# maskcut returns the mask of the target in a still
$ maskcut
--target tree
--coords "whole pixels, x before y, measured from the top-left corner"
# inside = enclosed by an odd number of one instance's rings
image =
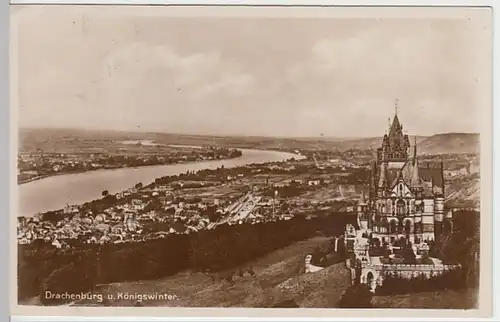
[[[411,247],[405,247],[403,251],[403,255],[404,263],[407,264],[416,264],[416,257]]]
[[[356,284],[358,285],[353,285],[348,288],[344,293],[342,297],[339,302],[339,308],[371,308],[372,306],[371,299],[372,301],[372,294],[369,290],[367,286],[363,284]]]
[[[109,194],[108,190],[103,190],[102,192],[102,196],[105,197],[109,195]]]

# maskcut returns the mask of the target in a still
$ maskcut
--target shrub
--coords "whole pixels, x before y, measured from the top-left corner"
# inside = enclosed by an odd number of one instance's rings
[[[363,284],[357,284],[349,287],[344,293],[341,298],[339,302],[339,308],[372,308],[372,294],[369,290],[367,286]]]
[[[389,273],[384,276],[383,283],[381,286],[377,287],[376,291],[377,295],[390,295],[411,293],[418,292],[426,292],[447,289],[457,289],[465,287],[464,269],[455,269],[453,270],[447,271],[429,278],[422,273],[417,275],[410,279],[405,278],[395,273]]]
[[[90,291],[94,286],[92,279],[88,278],[82,269],[74,264],[68,264],[53,271],[43,283],[40,292],[40,300],[43,305],[56,305],[72,301],[73,300],[66,295],[74,295]]]

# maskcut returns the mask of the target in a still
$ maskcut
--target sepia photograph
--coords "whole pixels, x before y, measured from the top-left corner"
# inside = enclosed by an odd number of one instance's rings
[[[488,226],[491,221],[491,180],[492,48],[492,8],[368,8],[340,8],[109,6],[16,5],[11,8],[11,70],[12,103],[17,137],[12,222],[15,250],[15,301],[20,308],[136,308],[137,312],[153,308],[342,309],[396,309],[477,310],[491,301],[488,285],[491,256]]]

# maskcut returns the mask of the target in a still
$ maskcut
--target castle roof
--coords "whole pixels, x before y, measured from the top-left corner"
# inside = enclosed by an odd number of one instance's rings
[[[432,167],[428,166],[424,167],[420,166],[417,161],[414,166],[413,161],[407,161],[400,169],[396,168],[386,169],[382,167],[385,171],[384,176],[387,182],[391,184],[390,189],[396,185],[400,178],[410,187],[422,187],[424,190],[424,195],[431,195],[442,191],[443,183],[442,167]],[[415,185],[416,181],[415,175],[418,175],[418,185]]]
[[[403,127],[401,125],[398,117],[396,113],[395,115],[389,132],[389,137],[394,137],[398,135],[398,131]]]
[[[420,179],[419,172],[418,159],[415,158],[412,168],[413,168],[412,172],[411,185],[414,187],[416,187],[420,186],[421,181]]]

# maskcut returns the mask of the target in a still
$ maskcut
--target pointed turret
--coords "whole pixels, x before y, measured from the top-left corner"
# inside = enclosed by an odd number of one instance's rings
[[[376,189],[376,162],[372,162],[370,180],[370,187],[369,196],[371,200],[371,196],[372,198],[374,194]]]
[[[419,169],[418,160],[416,157],[416,148],[415,151],[415,159],[414,159],[412,175],[411,184],[412,187],[418,187],[420,186],[420,182]]]
[[[380,168],[380,175],[379,180],[378,187],[381,188],[386,186],[386,173],[385,164],[383,163],[381,163]]]
[[[414,138],[414,144],[413,159],[413,164],[415,165],[417,161],[417,148],[416,135]]]
[[[441,178],[442,186],[442,190],[441,192],[444,197],[445,195],[445,187],[444,170],[444,165],[442,160],[441,163]]]

